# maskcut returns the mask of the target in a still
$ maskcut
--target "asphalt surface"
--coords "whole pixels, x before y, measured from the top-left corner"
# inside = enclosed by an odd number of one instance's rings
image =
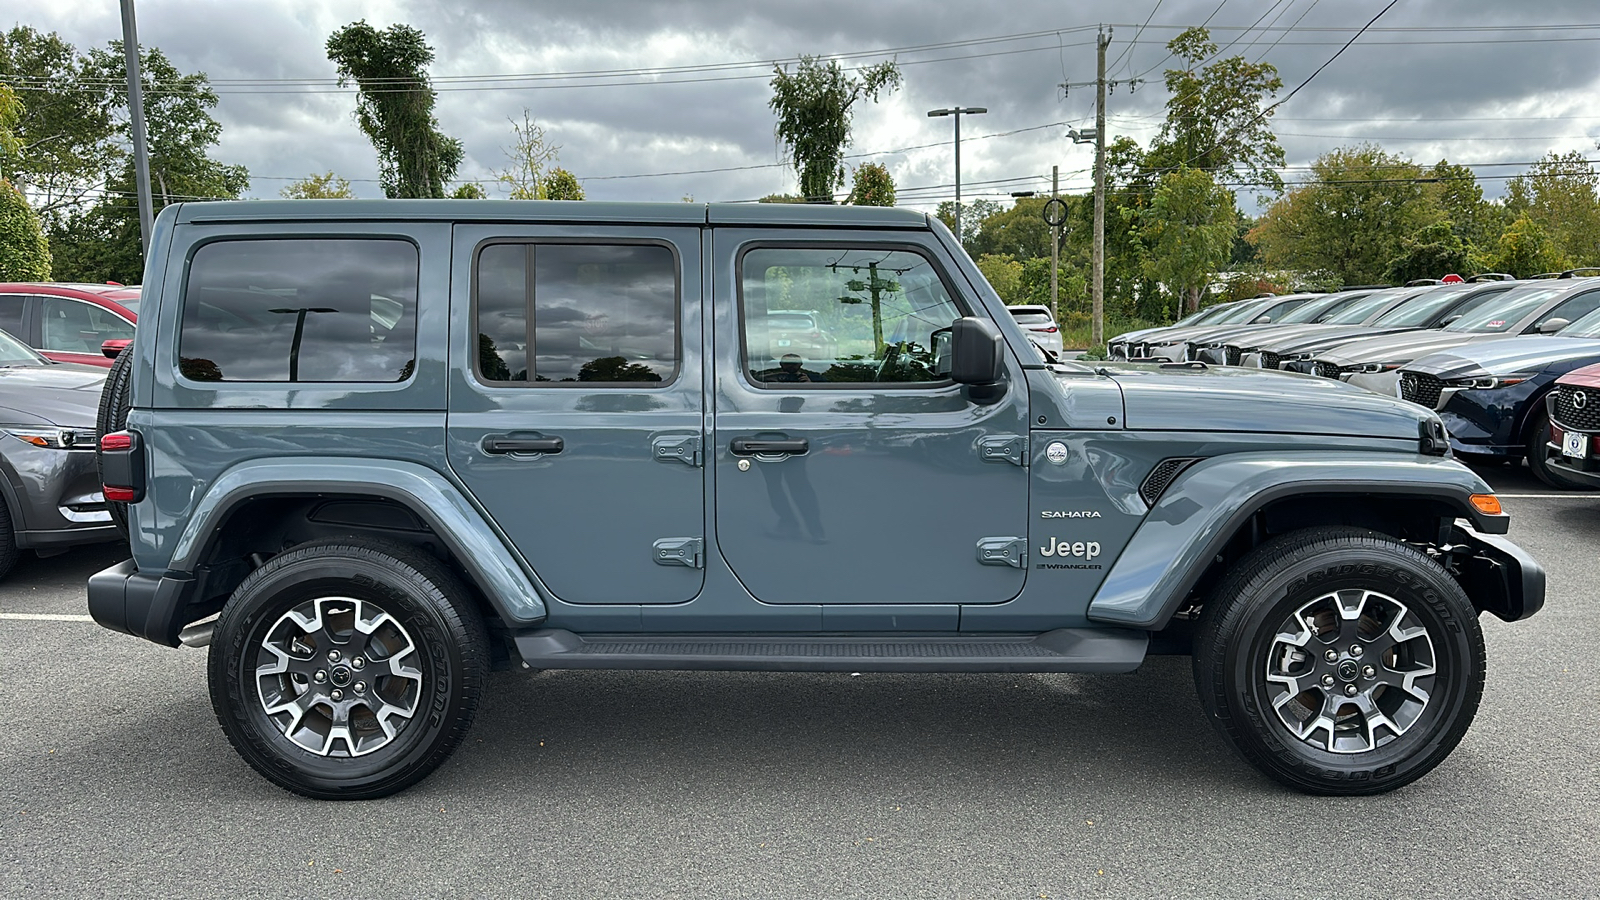
[[[119,556],[102,547],[24,563],[0,588],[0,897],[196,896],[776,897],[1582,897],[1600,894],[1600,671],[1595,548],[1600,545],[1600,498],[1515,496],[1550,493],[1521,471],[1489,471],[1513,515],[1512,537],[1543,560],[1551,576],[1547,609],[1524,624],[1484,617],[1491,671],[1477,720],[1458,750],[1427,778],[1384,797],[1313,799],[1284,791],[1233,756],[1200,716],[1187,659],[1155,658],[1130,676],[827,675],[579,672],[498,673],[467,743],[434,776],[399,796],[365,803],[323,803],[296,798],[259,778],[233,753],[215,723],[204,684],[205,651],[163,649],[80,621],[5,617],[21,614],[83,616],[85,577]]]

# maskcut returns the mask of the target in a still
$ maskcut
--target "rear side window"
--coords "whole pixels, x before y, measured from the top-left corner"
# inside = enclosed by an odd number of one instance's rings
[[[72,352],[99,355],[104,340],[133,338],[134,329],[132,325],[104,308],[81,300],[52,296],[42,296],[37,299],[40,324],[40,349],[61,352]]]
[[[1052,324],[1052,320],[1048,313],[1033,311],[1013,311],[1012,314],[1017,323],[1023,325],[1045,325]]]
[[[283,239],[223,241],[203,245],[193,256],[186,284],[179,350],[181,374],[190,380],[208,382],[397,382],[407,380],[415,367],[418,254],[414,244],[396,239]]]
[[[485,246],[479,254],[476,271],[478,343],[477,375],[485,383],[637,383],[657,385],[673,380],[678,366],[678,269],[673,251],[661,245],[624,245],[508,243]]]

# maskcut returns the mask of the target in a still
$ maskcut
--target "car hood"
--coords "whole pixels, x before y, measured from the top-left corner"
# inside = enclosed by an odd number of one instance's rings
[[[1416,329],[1392,329],[1361,325],[1307,325],[1296,327],[1293,331],[1279,334],[1264,335],[1253,342],[1253,349],[1273,352],[1282,355],[1308,351],[1374,336],[1405,331],[1411,331]]]
[[[1600,364],[1580,368],[1566,374],[1558,379],[1558,384],[1579,386],[1589,388],[1600,388]]]
[[[1508,339],[1506,335],[1426,330],[1394,333],[1349,342],[1332,347],[1317,355],[1317,360],[1343,366],[1365,363],[1406,363],[1430,354],[1474,343]]]
[[[107,370],[95,367],[64,365],[45,366],[33,365],[0,368],[0,419],[19,424],[30,424],[42,421],[58,426],[91,427],[96,423],[98,405]]]
[[[1337,381],[1283,372],[1227,367],[1165,367],[1156,365],[1119,363],[1104,366],[1124,392],[1124,425],[1131,430],[1214,431],[1384,437],[1416,439],[1423,423],[1436,415],[1432,411]]]
[[[1241,323],[1230,325],[1205,325],[1182,327],[1171,327],[1158,334],[1141,337],[1140,342],[1147,341],[1154,344],[1172,344],[1184,341],[1195,342],[1208,340],[1212,335],[1224,333],[1240,327]]]
[[[1445,352],[1437,352],[1418,359],[1406,366],[1406,370],[1451,377],[1480,374],[1503,375],[1539,371],[1554,363],[1587,360],[1600,356],[1600,339],[1530,335],[1464,345]]]

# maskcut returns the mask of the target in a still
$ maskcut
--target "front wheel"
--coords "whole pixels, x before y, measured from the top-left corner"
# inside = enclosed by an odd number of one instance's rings
[[[1435,768],[1461,740],[1476,713],[1484,682],[1485,646],[1474,609],[1460,586],[1438,563],[1414,548],[1388,536],[1352,529],[1319,527],[1271,539],[1248,555],[1208,599],[1195,645],[1194,668],[1204,711],[1231,745],[1261,771],[1284,784],[1309,793],[1337,795],[1377,794],[1407,784]]]
[[[406,546],[343,540],[308,543],[276,556],[251,574],[234,592],[216,623],[208,666],[210,692],[216,716],[234,748],[260,774],[292,792],[319,799],[366,799],[390,795],[422,779],[446,759],[468,731],[490,663],[486,629],[459,578],[432,557]]]

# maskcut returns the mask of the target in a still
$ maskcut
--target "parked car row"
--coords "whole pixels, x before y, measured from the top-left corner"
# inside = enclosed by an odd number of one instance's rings
[[[1480,275],[1455,284],[1418,283],[1396,288],[1352,290],[1309,298],[1299,295],[1223,304],[1207,319],[1121,336],[1110,343],[1112,357],[1134,361],[1191,361],[1285,371],[1336,380],[1426,406],[1442,415],[1453,451],[1469,462],[1502,463],[1526,460],[1532,472],[1548,485],[1563,488],[1600,487],[1600,464],[1577,437],[1567,446],[1562,435],[1580,433],[1591,421],[1568,402],[1568,429],[1560,426],[1555,404],[1562,398],[1588,397],[1581,379],[1558,389],[1558,378],[1600,361],[1600,278],[1579,276],[1577,270],[1520,282],[1499,274]],[[1288,303],[1290,311],[1264,322],[1262,316]],[[1600,434],[1599,410],[1594,421]]]

